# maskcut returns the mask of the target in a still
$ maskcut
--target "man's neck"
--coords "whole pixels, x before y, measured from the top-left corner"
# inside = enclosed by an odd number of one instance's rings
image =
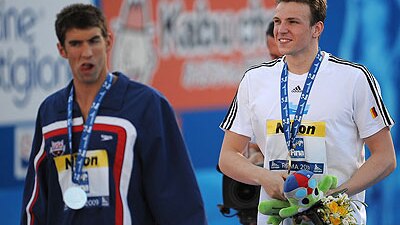
[[[77,102],[80,108],[81,113],[84,120],[85,122],[91,107],[94,101],[96,96],[100,89],[104,81],[103,79],[101,82],[98,82],[91,84],[74,83],[75,95],[75,99]]]
[[[300,75],[305,74],[309,71],[312,64],[318,52],[318,48],[315,48],[310,51],[306,52],[302,54],[292,55],[288,55],[287,54],[286,59],[288,66],[289,71],[292,73]]]
[[[91,107],[94,101],[96,95],[99,89],[95,90],[79,90],[80,89],[76,90],[76,100],[79,106],[80,110],[82,114],[83,120],[86,121],[86,117],[87,119]]]

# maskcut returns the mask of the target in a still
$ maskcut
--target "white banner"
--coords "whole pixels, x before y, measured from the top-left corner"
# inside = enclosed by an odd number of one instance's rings
[[[17,123],[21,121],[31,121],[35,120],[37,110],[42,100],[47,96],[64,86],[71,78],[67,61],[59,56],[56,46],[57,42],[54,25],[56,14],[63,7],[74,2],[82,2],[89,3],[92,1],[42,0],[29,1],[23,0],[0,0],[0,125]]]
[[[38,107],[45,97],[65,86],[71,78],[68,62],[58,54],[57,46],[57,40],[54,26],[56,15],[63,7],[75,2],[89,3],[93,1],[43,0],[28,1],[24,0],[0,0],[0,128],[12,126],[14,139],[12,149],[1,149],[14,154],[13,167],[7,169],[12,169],[15,180],[24,180],[30,153]],[[1,131],[0,135],[4,135]]]

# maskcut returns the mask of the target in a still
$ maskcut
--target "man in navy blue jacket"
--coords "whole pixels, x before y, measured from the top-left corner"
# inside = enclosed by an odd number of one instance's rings
[[[195,224],[202,225],[207,224],[202,199],[189,157],[172,109],[167,100],[152,88],[130,80],[120,72],[109,73],[107,66],[107,53],[111,50],[113,37],[107,30],[105,18],[101,11],[92,5],[75,4],[65,7],[57,16],[55,27],[59,42],[57,46],[61,56],[68,60],[74,78],[68,86],[47,98],[40,106],[36,122],[36,127],[25,186],[21,221],[23,225],[55,224],[138,225],[165,224],[177,225]]]

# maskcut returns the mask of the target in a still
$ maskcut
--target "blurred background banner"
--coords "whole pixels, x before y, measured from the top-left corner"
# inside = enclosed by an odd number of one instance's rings
[[[205,109],[226,106],[232,98],[245,69],[252,65],[265,61],[268,54],[265,49],[265,30],[273,15],[273,1],[240,0],[230,1],[215,1],[195,0],[177,1],[135,0],[118,0],[110,1],[102,0],[102,6],[110,24],[111,29],[115,35],[115,43],[111,57],[112,68],[123,71],[131,78],[153,86],[167,96],[175,109],[180,110]]]
[[[56,46],[57,41],[54,29],[55,14],[64,6],[73,2],[84,2],[89,3],[93,1],[72,1],[68,0],[56,1],[50,1],[0,0],[0,150],[0,174],[1,178],[0,188],[20,186],[25,176],[34,130],[34,123],[37,111],[42,100],[48,95],[65,86],[71,78],[68,62],[59,56]]]
[[[225,218],[219,212],[217,204],[222,203],[222,176],[216,169],[223,133],[218,127],[227,110],[245,70],[251,66],[269,60],[269,55],[265,43],[265,31],[274,14],[274,0],[237,0],[231,1],[209,0],[103,0],[96,1],[44,0],[27,1],[23,0],[0,0],[0,214],[1,218],[5,218],[4,224],[18,224],[22,197],[22,188],[31,146],[37,110],[41,101],[50,94],[66,85],[71,78],[67,62],[58,55],[54,27],[55,14],[64,6],[74,2],[93,3],[102,8],[108,18],[110,30],[115,34],[115,42],[110,57],[110,69],[124,72],[133,79],[152,86],[165,95],[176,110],[202,192],[210,225],[240,224],[237,217]],[[400,50],[400,0],[329,0],[328,5],[328,15],[320,44],[322,49],[335,55],[367,66],[380,83],[384,100],[395,121],[399,120]],[[400,174],[397,170],[382,182],[367,191],[368,215],[368,224],[400,225],[396,216],[398,199]],[[395,124],[392,130],[396,149],[399,144],[399,125]]]

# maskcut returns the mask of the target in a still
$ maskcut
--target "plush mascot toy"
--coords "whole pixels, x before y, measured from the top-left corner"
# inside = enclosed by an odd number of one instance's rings
[[[267,222],[268,224],[279,225],[285,218],[294,216],[297,214],[305,211],[311,207],[322,198],[327,191],[337,187],[337,177],[329,175],[324,175],[318,183],[312,172],[305,170],[300,170],[288,176],[284,184],[284,194],[288,201],[276,200],[268,200],[260,202],[258,209],[260,213],[270,216]]]

